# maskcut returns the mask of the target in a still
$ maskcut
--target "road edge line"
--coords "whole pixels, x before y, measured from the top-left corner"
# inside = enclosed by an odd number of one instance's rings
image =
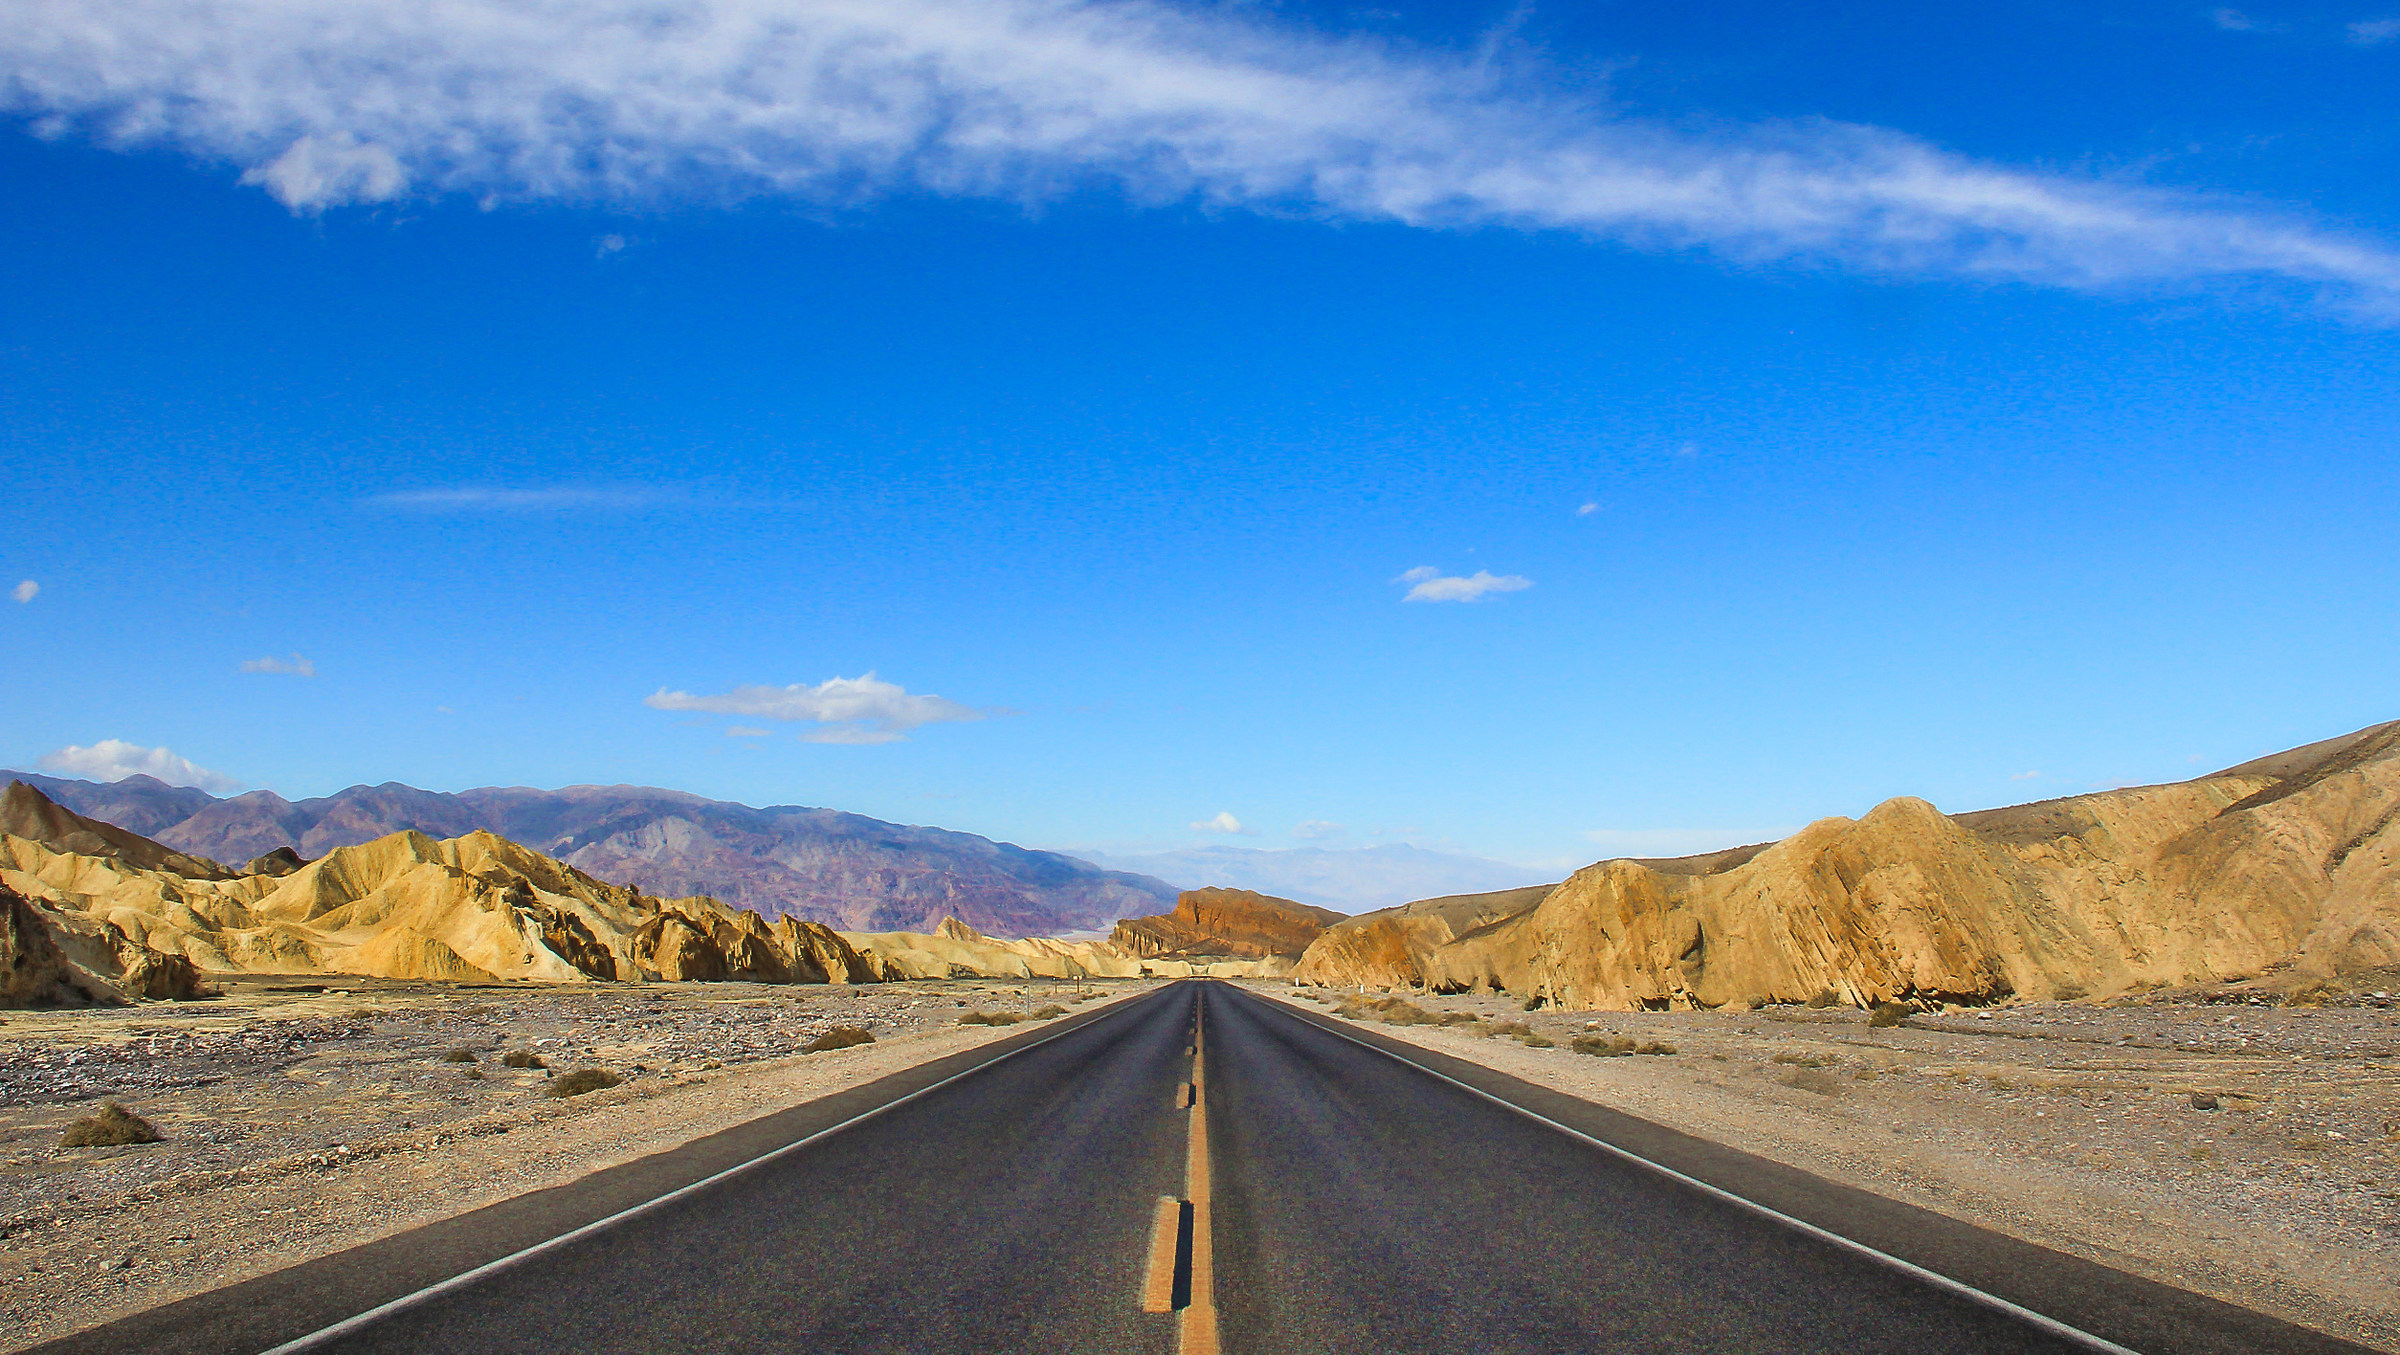
[[[1320,1016],[1258,994],[1250,994],[1278,1006],[1312,1026],[1517,1113],[1629,1163],[1647,1169],[1722,1202],[1728,1203],[1821,1241],[1827,1242],[1949,1293],[2023,1321],[2041,1331],[2106,1355],[2142,1355],[2137,1351],[2001,1297],[1735,1193],[1584,1132],[1376,1044],[1361,1039]]]
[[[259,1355],[297,1355],[441,1295],[461,1290],[484,1278],[692,1194],[801,1149],[1079,1029],[1084,1029],[1128,1009],[1150,995],[1144,995],[1088,1013],[1093,1019],[1072,1024],[801,1138],[701,1179],[393,1299],[345,1319],[262,1351]]]

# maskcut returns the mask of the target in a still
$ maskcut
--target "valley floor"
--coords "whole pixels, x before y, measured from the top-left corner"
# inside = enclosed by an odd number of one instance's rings
[[[1339,1007],[1377,1031],[1835,1180],[2119,1268],[2381,1347],[2400,1350],[2400,1002],[2369,997],[2345,1007],[2271,1008],[2227,994],[2193,994],[2123,1006],[2052,1003],[1914,1017],[1907,1026],[1871,1028],[1863,1011],[1787,1007],[1735,1012],[1525,1012],[1505,997],[1395,995],[1408,1005],[1379,1012],[1360,1004],[1386,994],[1244,983],[1262,996]],[[1587,1056],[1571,1046],[1592,1035],[1672,1048],[1672,1053]]]
[[[683,984],[466,987],[341,977],[320,982],[234,980],[219,999],[108,1010],[8,1012],[0,1023],[0,1348],[17,1348],[596,1171],[1012,1033],[1007,1026],[959,1025],[969,1011],[1016,1012],[1148,990],[1150,982],[947,981],[853,987]],[[63,1128],[107,1097],[152,1122],[164,1138],[155,1145],[60,1148]],[[564,1100],[544,1094],[551,1078],[586,1065],[610,1069],[624,1084]],[[868,1028],[875,1043],[810,1055],[794,1051],[837,1025]],[[533,1053],[546,1068],[508,1068],[508,1051]]]

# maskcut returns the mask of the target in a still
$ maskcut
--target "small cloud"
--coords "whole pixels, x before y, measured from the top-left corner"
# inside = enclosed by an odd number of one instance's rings
[[[294,653],[287,660],[271,656],[243,661],[240,665],[240,671],[246,673],[286,674],[312,678],[317,674],[313,662],[298,653]]]
[[[2236,9],[2230,8],[2219,8],[2214,11],[2211,17],[2214,24],[2220,30],[2232,32],[2255,31],[2259,26],[2256,21]]]
[[[1586,501],[1575,510],[1577,516],[1584,517],[1600,512],[1602,505],[1597,501]]]
[[[2031,770],[2011,775],[2009,779],[2013,781],[2023,781],[2035,779],[2039,779],[2043,774],[2037,770]]]
[[[116,739],[104,739],[90,746],[69,746],[42,756],[37,764],[45,770],[67,776],[106,782],[118,781],[136,775],[147,775],[170,784],[216,792],[239,788],[239,781],[201,767],[163,747],[147,748]]]
[[[355,202],[381,202],[397,196],[407,187],[407,175],[395,157],[382,147],[360,143],[346,133],[322,138],[303,135],[276,159],[245,172],[239,182],[261,187],[296,214],[315,214],[329,207]]]
[[[1393,581],[1413,585],[1403,598],[1404,602],[1476,601],[1491,593],[1519,591],[1533,586],[1531,579],[1516,575],[1496,576],[1481,570],[1470,576],[1443,576],[1435,567],[1426,566],[1411,569]]]
[[[599,237],[595,243],[596,250],[595,258],[604,258],[629,248],[632,242],[622,234],[611,233]]]
[[[906,736],[896,731],[847,725],[835,725],[802,734],[800,738],[804,742],[833,745],[864,746],[878,745],[904,740]]]
[[[1675,451],[1674,455],[1682,459],[1694,459],[1698,457],[1701,449],[1696,442],[1687,442],[1680,445]]]
[[[788,686],[746,685],[718,695],[699,695],[662,689],[643,701],[652,709],[701,712],[814,723],[828,727],[802,734],[803,741],[834,744],[867,745],[900,741],[910,731],[932,723],[979,721],[989,714],[933,694],[913,694],[870,671],[855,679],[836,677],[814,686],[798,684]]]
[[[772,731],[762,728],[739,726],[729,726],[724,731],[725,735],[729,737],[749,738],[766,737],[770,735]]]
[[[1210,819],[1189,824],[1191,831],[1231,835],[1255,835],[1255,830],[1247,828],[1230,812],[1220,812]]]
[[[2347,26],[2348,41],[2354,45],[2365,47],[2381,45],[2400,37],[2400,17],[2353,22]]]
[[[539,512],[578,510],[633,510],[676,501],[684,497],[679,491],[651,486],[585,486],[561,485],[528,487],[455,486],[393,491],[370,496],[361,502],[370,507],[432,513]]]
[[[1347,830],[1344,824],[1320,820],[1306,820],[1295,825],[1289,832],[1293,838],[1305,840],[1320,840],[1339,836]]]
[[[15,603],[26,604],[33,600],[40,591],[40,586],[36,581],[28,579],[17,584],[10,592],[10,596]]]
[[[452,707],[445,705],[438,705],[435,712],[446,715],[454,713]]]

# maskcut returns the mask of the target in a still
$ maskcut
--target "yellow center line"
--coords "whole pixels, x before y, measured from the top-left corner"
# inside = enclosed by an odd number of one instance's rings
[[[1193,1209],[1189,1303],[1180,1313],[1179,1342],[1182,1355],[1219,1355],[1213,1272],[1213,1241],[1210,1223],[1210,1180],[1205,1093],[1203,1029],[1205,990],[1196,996],[1193,1045],[1192,1106],[1189,1126],[1186,1195]]]

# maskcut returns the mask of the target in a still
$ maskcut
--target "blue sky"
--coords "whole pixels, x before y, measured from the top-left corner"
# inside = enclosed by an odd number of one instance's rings
[[[398,3],[224,4],[203,29],[165,0],[0,1],[0,446],[11,484],[0,607],[4,766],[114,741],[294,797],[388,779],[430,787],[637,781],[757,803],[807,802],[1055,847],[1415,843],[1541,866],[1750,840],[1908,792],[1955,810],[2187,775],[2399,715],[2400,123],[2400,9],[1885,5],[1245,7],[996,3],[462,5],[436,34]]]

